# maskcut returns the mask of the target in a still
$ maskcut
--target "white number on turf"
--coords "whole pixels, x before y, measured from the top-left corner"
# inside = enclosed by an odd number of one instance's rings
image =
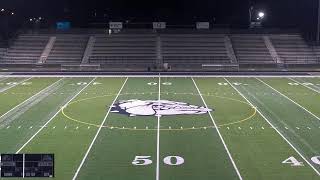
[[[320,165],[320,156],[314,156],[316,157],[312,157],[311,159],[315,164]]]
[[[150,83],[146,83],[151,86],[155,86],[159,84],[155,82],[148,82]],[[160,84],[167,86],[172,85],[172,83],[170,82],[164,82]]]
[[[295,83],[289,82],[288,84],[292,86],[299,86],[301,84],[305,86],[309,86],[318,85],[320,84],[309,83],[309,82],[302,83],[298,84],[300,83]]]
[[[6,85],[17,85],[19,83],[17,82],[10,82],[6,83]]]
[[[182,157],[178,156],[168,156],[163,159],[163,160],[165,164],[173,166],[177,166],[182,164],[184,163],[184,159]]]
[[[298,86],[300,84],[298,83],[293,83],[289,82],[288,84],[292,86]]]
[[[4,83],[9,86],[13,85],[17,85],[20,83],[16,82],[7,82],[9,83]],[[25,85],[30,85],[33,83],[31,82],[24,82],[19,85],[27,86]]]
[[[103,83],[98,82],[94,82],[93,85],[101,85]]]
[[[228,83],[218,83],[218,85],[223,86],[228,86]]]
[[[152,160],[148,159],[152,156],[136,156],[134,160],[132,162],[133,165],[142,166],[143,166],[147,165],[152,164]]]
[[[171,166],[176,166],[180,165],[184,163],[184,158],[183,158],[179,156],[168,156],[163,159],[163,161],[164,163]],[[132,162],[133,165],[140,166],[144,166],[152,164],[151,156],[136,156],[134,160]]]
[[[27,85],[31,85],[33,83],[31,82],[24,82],[20,84],[26,86]]]
[[[291,166],[304,166],[303,163],[304,162],[299,162],[297,159],[292,156],[293,157],[290,157],[282,162],[284,164],[291,164]]]
[[[232,82],[234,83],[230,83],[233,84],[235,86],[245,85],[245,86],[249,84],[244,84],[237,82]],[[218,84],[218,85],[223,86],[229,86],[229,84],[227,83],[221,82],[219,83]]]
[[[85,82],[79,82],[76,84],[80,86],[81,85],[87,85],[89,83]]]
[[[164,85],[169,86],[173,84],[170,82],[163,82],[162,85]]]
[[[159,83],[153,82],[149,82],[148,85],[153,86],[157,85]]]

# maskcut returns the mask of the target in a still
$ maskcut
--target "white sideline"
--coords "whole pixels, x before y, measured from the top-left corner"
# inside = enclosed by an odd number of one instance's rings
[[[159,180],[160,176],[159,171],[159,167],[160,151],[160,116],[161,115],[157,114],[157,156],[156,173],[156,180]],[[159,73],[158,84],[159,84],[158,92],[159,90],[158,95],[158,107],[160,111],[161,89],[161,78]]]
[[[91,149],[97,138],[106,120],[111,110],[112,106],[118,98],[118,97],[120,94],[128,79],[128,77],[127,77],[119,91],[117,95],[110,106],[107,113],[106,114],[102,122],[99,127],[99,128],[90,145],[81,162],[78,168],[77,169],[76,173],[75,173],[73,178],[71,179],[74,180],[77,178],[77,177],[88,155],[91,150]]]
[[[242,177],[236,165],[228,148],[221,134],[217,125],[210,112],[208,112],[209,115],[214,125],[215,129],[216,129],[219,136],[228,155],[235,170],[240,180],[242,180]],[[191,78],[201,98],[206,108],[208,108],[208,107],[198,87],[195,81],[192,76],[192,78]]]
[[[15,84],[12,86],[10,86],[1,90],[0,89],[0,93],[2,93],[17,86],[18,85],[27,81],[33,78],[34,77],[29,77],[31,78],[25,79],[21,81],[16,84]]]
[[[295,147],[274,125],[264,116],[258,108],[256,108],[257,112],[262,116],[273,129],[275,129],[275,130],[296,152],[314,171],[320,176],[320,172],[303,156],[298,150],[296,147],[295,149]],[[239,90],[229,82],[230,81],[225,78],[224,78],[233,89],[239,93],[237,94],[240,94],[251,106],[255,107]]]
[[[37,136],[37,134],[41,132],[60,112],[61,110],[61,108],[44,124],[27,142],[15,153],[17,154],[29,143]],[[75,98],[85,89],[94,81],[95,81],[96,78],[93,79],[77,93],[66,103],[65,104],[64,106],[68,105],[71,101]]]
[[[301,83],[298,81],[294,79],[293,80],[291,77],[287,79],[291,79],[289,80],[293,81],[311,90],[315,92],[320,93],[320,91],[319,91],[308,86],[302,83]]]
[[[313,116],[320,121],[320,118],[308,110],[304,107],[299,104],[285,95],[283,94],[279,91],[274,88],[262,80],[258,78],[256,78],[256,79],[264,84],[278,93],[293,103],[298,106],[302,109],[304,110]]]
[[[11,109],[4,114],[0,116],[0,119],[5,116],[9,113],[11,112],[22,105],[23,104],[29,101],[35,97],[42,93],[53,86],[59,82],[63,79],[65,78],[61,78],[61,79],[50,85],[46,87],[39,92],[32,96],[16,106]]]

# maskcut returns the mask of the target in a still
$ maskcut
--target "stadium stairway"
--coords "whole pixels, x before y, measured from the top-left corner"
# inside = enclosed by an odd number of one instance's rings
[[[42,64],[45,63],[51,51],[56,40],[56,36],[51,36],[45,48],[42,53],[38,62],[38,64]]]

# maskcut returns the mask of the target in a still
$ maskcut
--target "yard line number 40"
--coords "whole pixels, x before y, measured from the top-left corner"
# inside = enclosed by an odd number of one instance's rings
[[[163,163],[170,166],[178,166],[183,164],[185,159],[179,156],[167,156],[163,159]],[[135,156],[134,160],[132,162],[133,165],[138,166],[146,166],[152,164],[153,162],[150,158],[152,157],[150,156]]]
[[[292,156],[282,162],[284,164],[290,164],[292,166],[304,166],[303,162],[298,161],[295,157]],[[311,158],[311,161],[316,164],[319,165],[320,165],[320,156],[315,156]]]

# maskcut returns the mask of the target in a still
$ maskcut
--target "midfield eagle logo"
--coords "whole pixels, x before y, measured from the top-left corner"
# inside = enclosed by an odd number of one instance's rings
[[[201,106],[193,105],[187,104],[189,103],[171,101],[167,100],[159,100],[161,101],[153,100],[123,100],[125,101],[120,101],[114,104],[111,109],[111,112],[116,113],[118,113],[130,116],[159,116],[182,115],[194,115],[205,114],[214,110]]]

